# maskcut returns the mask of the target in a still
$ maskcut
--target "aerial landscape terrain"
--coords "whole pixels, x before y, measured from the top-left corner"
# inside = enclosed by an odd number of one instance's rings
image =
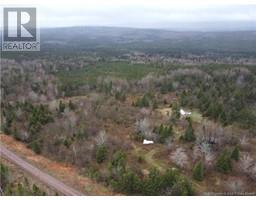
[[[160,29],[79,26],[62,28],[41,28],[41,50],[37,52],[1,52],[1,155],[1,178],[0,191],[1,195],[180,195],[256,195],[256,31],[176,31]]]

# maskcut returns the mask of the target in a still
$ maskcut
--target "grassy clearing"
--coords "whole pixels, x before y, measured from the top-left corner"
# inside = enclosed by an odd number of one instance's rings
[[[194,110],[191,112],[191,116],[190,116],[192,120],[193,121],[199,123],[201,123],[203,119],[202,114],[197,111],[198,110]]]

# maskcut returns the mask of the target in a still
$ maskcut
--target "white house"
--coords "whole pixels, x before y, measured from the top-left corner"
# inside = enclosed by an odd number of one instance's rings
[[[153,144],[155,142],[153,141],[144,139],[143,142],[143,144]]]

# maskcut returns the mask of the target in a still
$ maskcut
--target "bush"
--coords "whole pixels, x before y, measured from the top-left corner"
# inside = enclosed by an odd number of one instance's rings
[[[97,146],[96,153],[96,159],[97,163],[101,163],[106,159],[107,155],[107,150],[105,146],[106,145],[99,145],[101,146]]]
[[[196,163],[193,169],[193,178],[198,181],[202,181],[204,176],[204,167],[202,162],[200,161]]]

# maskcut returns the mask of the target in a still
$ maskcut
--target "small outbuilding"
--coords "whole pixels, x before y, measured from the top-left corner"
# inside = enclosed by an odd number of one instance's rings
[[[180,112],[181,116],[187,116],[191,115],[191,112],[187,112],[182,109],[180,109]]]
[[[143,142],[143,144],[153,144],[154,142],[155,141],[149,140],[144,139]]]

